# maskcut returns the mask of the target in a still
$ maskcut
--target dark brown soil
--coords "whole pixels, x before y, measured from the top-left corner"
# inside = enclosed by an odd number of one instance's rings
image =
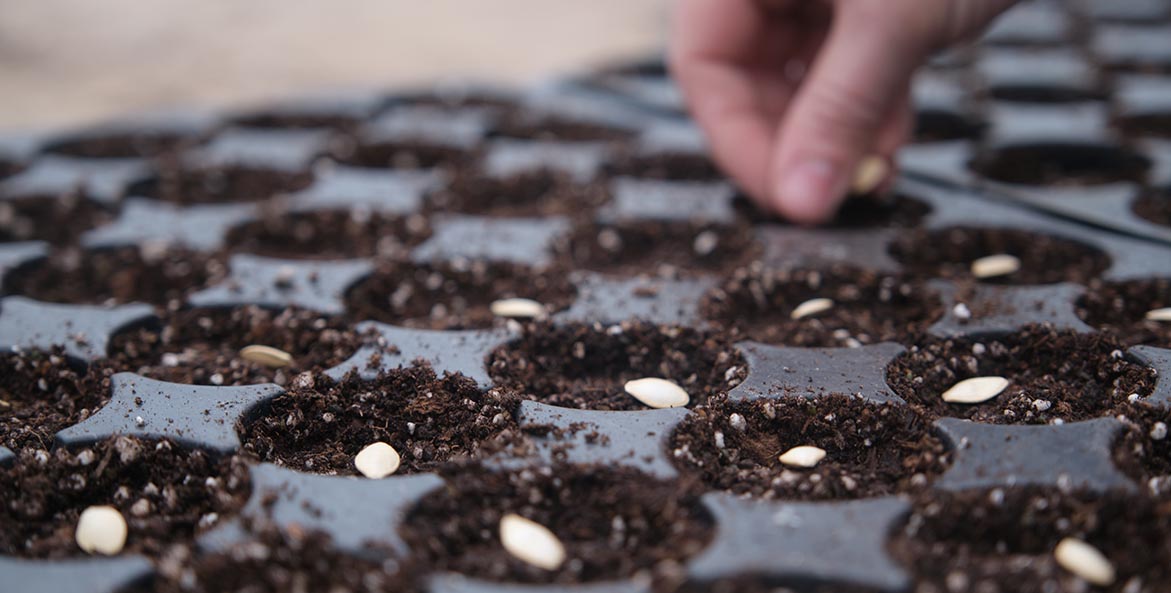
[[[1164,500],[1171,500],[1171,435],[1169,431],[1171,416],[1166,408],[1143,402],[1137,402],[1123,410],[1128,429],[1115,445],[1114,459],[1118,467],[1137,482],[1140,488],[1159,495]]]
[[[375,321],[411,327],[435,329],[478,329],[494,327],[504,321],[491,313],[489,306],[494,300],[516,297],[530,298],[543,303],[551,313],[568,307],[573,301],[576,291],[562,270],[540,272],[512,264],[489,264],[474,262],[465,267],[445,264],[431,265],[415,265],[396,262],[382,262],[374,273],[351,288],[345,295],[350,318]]]
[[[627,176],[646,179],[655,179],[677,181],[715,181],[724,180],[725,176],[714,162],[708,156],[676,153],[664,153],[660,154],[633,154],[624,156],[607,166],[607,171],[613,176]]]
[[[972,279],[970,264],[979,258],[999,254],[1010,254],[1020,259],[1021,269],[1013,274],[980,280],[981,282],[1001,284],[1046,284],[1063,282],[1086,283],[1101,274],[1111,264],[1108,255],[1086,245],[1069,240],[1025,231],[1002,229],[955,227],[939,231],[913,231],[899,238],[891,245],[890,254],[913,274],[929,278]]]
[[[445,489],[424,499],[409,512],[400,533],[427,569],[452,571],[493,581],[558,583],[565,584],[613,580],[644,572],[654,576],[678,574],[682,563],[705,547],[712,536],[711,520],[690,489],[676,482],[660,481],[632,470],[605,467],[560,465],[508,473],[473,471],[449,474]],[[499,540],[499,521],[510,512],[547,526],[565,546],[568,560],[557,570],[547,571],[523,563],[506,552]]]
[[[1036,186],[1086,186],[1126,181],[1143,182],[1151,164],[1149,160],[1124,148],[1089,144],[1045,144],[1041,143],[1006,147],[980,157],[971,165],[978,173],[993,180],[1009,183]]]
[[[197,532],[205,530],[244,506],[249,487],[247,467],[236,458],[217,459],[202,451],[184,449],[168,441],[142,441],[129,437],[115,437],[82,449],[51,451],[25,449],[11,466],[0,467],[0,497],[6,502],[0,509],[0,553],[21,557],[58,558],[85,555],[74,542],[74,530],[81,511],[92,505],[112,505],[120,509],[130,528],[125,550],[157,556],[169,545],[191,541]]]
[[[845,200],[835,215],[834,219],[822,226],[832,229],[855,229],[896,227],[901,228],[915,227],[931,212],[931,208],[921,201],[902,195],[880,197],[872,195],[852,195]],[[767,223],[789,225],[789,222],[770,213],[764,213],[748,200],[738,200],[735,205],[755,224]]]
[[[988,93],[991,98],[998,101],[1043,104],[1064,104],[1106,100],[1106,95],[1102,92],[1083,88],[1037,85],[1003,85],[991,88]]]
[[[631,131],[556,117],[534,118],[526,114],[511,114],[501,118],[491,133],[492,136],[520,139],[554,141],[622,141],[631,139],[635,133]]]
[[[942,314],[939,297],[922,282],[860,270],[841,268],[829,270],[772,270],[751,266],[736,270],[724,285],[708,294],[701,305],[704,315],[737,338],[779,345],[810,347],[841,347],[889,341],[912,343],[920,340],[929,326]],[[831,298],[835,307],[823,313],[795,320],[789,317],[796,306],[814,298]]]
[[[489,357],[489,371],[497,386],[526,398],[568,408],[603,410],[641,410],[647,407],[623,390],[625,382],[639,378],[654,377],[671,380],[688,392],[693,406],[742,382],[747,370],[742,357],[726,338],[689,329],[628,322],[617,326],[563,325],[540,324],[528,327],[522,337],[497,349]]]
[[[733,402],[718,397],[699,407],[679,426],[671,440],[672,457],[682,473],[696,476],[710,488],[763,498],[810,500],[851,499],[922,490],[951,463],[944,441],[932,431],[929,420],[907,405],[869,403],[851,396],[832,395],[813,399],[795,398]],[[814,469],[787,469],[777,458],[791,448],[804,445],[818,446],[828,454]]]
[[[175,134],[145,133],[128,133],[101,136],[70,138],[62,139],[46,147],[47,152],[87,158],[155,158],[175,155],[183,148],[194,143],[195,139],[186,136]]]
[[[289,259],[320,259],[324,260],[373,257],[402,258],[411,247],[420,243],[431,234],[427,221],[421,216],[402,217],[382,215],[365,211],[324,211],[308,213],[267,212],[263,218],[231,229],[227,236],[227,243],[235,251]]]
[[[403,141],[361,145],[345,150],[336,155],[338,161],[343,164],[361,167],[399,169],[457,168],[466,165],[475,159],[475,155],[470,151],[454,147],[415,141]]]
[[[563,174],[548,170],[539,170],[531,173],[520,174],[504,178],[494,178],[475,171],[467,171],[457,174],[450,184],[430,197],[431,205],[440,210],[483,215],[532,217],[553,215],[584,216],[609,199],[609,193],[599,184],[593,183],[587,184],[577,183]]]
[[[182,205],[217,203],[248,202],[260,202],[276,196],[301,190],[312,183],[312,174],[304,172],[295,173],[264,169],[238,168],[181,169],[167,167],[155,176],[132,184],[127,188],[126,195],[132,197],[144,197]]]
[[[674,276],[681,271],[711,272],[732,269],[749,261],[760,250],[751,233],[745,228],[675,223],[642,222],[617,225],[580,225],[572,231],[566,255],[575,267],[614,275],[631,276],[646,274]],[[714,247],[709,250],[704,244],[707,238],[715,238]]]
[[[1125,116],[1115,123],[1127,136],[1149,136],[1163,138],[1171,138],[1171,113],[1166,112]]]
[[[328,114],[324,113],[315,115],[306,113],[298,114],[275,112],[260,112],[241,116],[233,119],[232,125],[250,128],[277,129],[329,129],[349,131],[354,129],[360,124],[360,120],[353,116],[338,114]]]
[[[1147,320],[1144,315],[1152,310],[1171,306],[1171,279],[1148,279],[1115,283],[1095,282],[1091,284],[1086,294],[1077,304],[1077,312],[1086,323],[1110,335],[1128,346],[1144,344],[1167,348],[1171,346],[1171,323]]]
[[[1166,226],[1171,226],[1171,193],[1165,190],[1148,190],[1136,198],[1132,205],[1133,212],[1139,217],[1156,224]]]
[[[1171,547],[1166,536],[1171,526],[1171,507],[1147,498],[1114,494],[1099,496],[1086,493],[1063,494],[1055,491],[1028,489],[996,489],[924,496],[890,545],[891,553],[916,574],[916,592],[965,591],[996,593],[1068,593],[1094,591],[1149,593],[1171,590]],[[1118,574],[1117,584],[1107,588],[1091,588],[1058,565],[1053,557],[1053,549],[1065,537],[1076,537],[1099,549],[1113,564]]]
[[[26,448],[47,449],[53,445],[53,438],[56,432],[80,422],[105,404],[109,396],[109,386],[98,372],[88,374],[73,367],[58,348],[50,353],[32,351],[0,355],[0,445],[16,451]]]
[[[416,593],[421,590],[414,585],[411,573],[402,567],[400,562],[390,558],[380,561],[357,558],[334,550],[327,534],[293,529],[282,531],[274,527],[252,527],[254,541],[236,546],[222,553],[203,554],[183,546],[173,546],[159,566],[159,574],[145,582],[123,589],[120,593],[286,593],[294,591],[344,593]]]
[[[353,457],[366,446],[382,440],[399,451],[402,463],[398,475],[430,471],[455,458],[484,456],[523,442],[514,418],[515,398],[480,391],[473,381],[461,375],[436,376],[429,366],[416,366],[387,372],[374,381],[364,381],[352,375],[336,383],[323,376],[303,375],[294,381],[287,394],[276,397],[243,426],[244,450],[260,459],[296,469],[318,473],[356,475]]]
[[[53,253],[48,259],[30,263],[14,269],[4,279],[4,294],[21,295],[43,301],[82,304],[97,304],[143,302],[162,306],[185,297],[222,276],[226,271],[222,263],[207,256],[180,250],[168,250],[160,254],[148,249],[124,248],[104,250],[80,250],[68,248]]]
[[[1044,424],[1059,420],[1067,422],[1114,415],[1119,406],[1125,405],[1130,394],[1149,395],[1155,383],[1154,370],[1127,360],[1122,353],[1122,345],[1105,335],[1064,332],[1043,326],[1029,326],[1023,330],[1000,338],[977,339],[961,338],[931,341],[915,347],[894,361],[887,369],[887,382],[892,389],[907,401],[922,406],[936,415],[958,417],[999,424]],[[978,376],[1000,376],[1009,380],[1009,386],[993,400],[979,404],[944,403],[940,395],[959,381]]]
[[[923,143],[960,140],[976,140],[982,135],[984,126],[958,113],[944,110],[924,110],[916,112],[912,143]]]
[[[67,194],[53,197],[32,197],[0,202],[0,242],[45,241],[53,245],[63,245],[76,244],[80,236],[86,231],[110,222],[116,216],[111,212],[77,194]]]
[[[129,371],[153,378],[176,383],[210,385],[242,385],[272,382],[284,385],[300,372],[320,372],[344,362],[360,348],[364,338],[341,320],[300,309],[271,310],[250,306],[230,309],[188,309],[166,313],[161,326],[131,328],[112,337],[109,348],[111,360],[99,363],[119,371]],[[249,345],[264,345],[282,350],[292,355],[293,363],[287,367],[276,369],[246,360],[239,355],[240,349]]]

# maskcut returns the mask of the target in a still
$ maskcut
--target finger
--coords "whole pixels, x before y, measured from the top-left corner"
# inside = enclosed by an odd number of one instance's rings
[[[887,116],[878,137],[875,150],[871,153],[884,161],[888,166],[885,177],[879,184],[877,193],[884,194],[890,190],[898,170],[897,163],[897,155],[900,150],[909,140],[913,132],[914,118],[909,85],[904,91],[902,97],[895,105]]]
[[[907,3],[867,0],[838,3],[829,36],[810,73],[799,90],[776,135],[775,149],[770,164],[771,201],[785,216],[797,222],[816,223],[829,219],[843,198],[860,159],[874,150],[880,132],[905,92],[912,71],[926,56],[926,43],[903,29],[898,8]]]

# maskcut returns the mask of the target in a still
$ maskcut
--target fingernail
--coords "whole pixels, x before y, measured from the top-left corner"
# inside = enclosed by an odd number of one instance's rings
[[[803,221],[814,221],[824,218],[836,199],[835,193],[840,182],[832,164],[824,160],[812,160],[800,162],[791,168],[781,181],[779,200],[786,213]]]

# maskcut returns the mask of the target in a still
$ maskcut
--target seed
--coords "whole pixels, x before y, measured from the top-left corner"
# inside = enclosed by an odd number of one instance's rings
[[[1147,320],[1164,322],[1171,321],[1171,307],[1166,307],[1162,308],[1156,309],[1147,312],[1145,316]]]
[[[686,391],[671,381],[659,378],[644,378],[626,382],[624,388],[626,392],[648,406],[654,408],[668,408],[685,406],[689,403],[690,399]]]
[[[507,552],[525,563],[550,571],[558,569],[566,558],[566,552],[562,543],[549,529],[538,523],[510,512],[501,519],[499,529],[501,542]]]
[[[779,456],[779,461],[783,464],[790,467],[811,468],[816,466],[825,457],[827,453],[824,449],[814,446],[803,445],[791,448]]]
[[[546,313],[546,309],[544,305],[537,301],[525,298],[507,298],[492,302],[489,307],[492,314],[499,317],[514,318],[535,318],[544,316]]]
[[[250,345],[241,349],[239,354],[243,358],[248,361],[272,368],[281,368],[292,364],[292,356],[288,353],[272,347],[260,345]]]
[[[796,320],[822,313],[834,307],[834,302],[828,298],[814,298],[801,303],[790,312],[790,318]]]
[[[1071,573],[1094,585],[1106,587],[1114,583],[1116,579],[1115,570],[1111,563],[1099,550],[1087,543],[1076,538],[1066,537],[1059,542],[1054,551],[1054,557],[1058,564]]]
[[[970,267],[972,275],[978,278],[991,278],[1009,275],[1019,271],[1021,264],[1020,260],[1016,257],[1008,254],[997,254],[980,258],[972,262]]]
[[[85,509],[80,515],[75,533],[75,541],[84,552],[92,554],[115,555],[122,551],[127,538],[128,528],[125,520],[120,512],[112,506],[92,506]]]
[[[862,160],[855,171],[851,187],[851,191],[856,194],[868,194],[874,192],[887,176],[889,172],[889,167],[886,160],[882,157],[877,155],[869,155]]]
[[[354,458],[354,466],[366,477],[372,479],[382,479],[396,472],[402,462],[399,453],[390,445],[384,442],[375,442],[363,448]]]
[[[971,378],[958,382],[942,394],[942,400],[949,403],[976,404],[990,400],[1000,394],[1008,385],[1009,381],[1003,377],[989,376]]]

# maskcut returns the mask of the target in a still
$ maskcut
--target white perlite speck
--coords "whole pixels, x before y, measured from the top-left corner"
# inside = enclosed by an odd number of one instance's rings
[[[1158,441],[1165,439],[1168,433],[1168,429],[1166,423],[1162,422],[1156,422],[1151,429],[1149,434],[1151,439]]]
[[[82,550],[90,554],[115,555],[122,551],[126,541],[128,532],[127,524],[121,513],[115,508],[111,506],[92,506],[87,508],[81,513],[75,532],[75,541]]]
[[[964,303],[957,303],[953,308],[953,314],[957,319],[964,320],[969,320],[972,316],[971,312],[968,306]]]
[[[250,345],[241,349],[239,353],[241,357],[248,361],[272,368],[282,368],[292,364],[292,356],[288,353],[279,349],[262,345]]]
[[[971,263],[971,274],[977,278],[991,278],[1009,275],[1019,271],[1021,264],[1020,260],[1016,257],[1008,254],[997,254],[979,258]]]
[[[500,540],[507,552],[525,563],[547,570],[555,570],[561,566],[566,558],[566,552],[562,543],[549,529],[538,523],[510,512],[501,519],[499,529]]]
[[[644,378],[626,382],[624,388],[626,392],[648,406],[654,408],[665,408],[682,407],[689,403],[689,396],[686,391],[671,381],[659,378]]]
[[[1166,307],[1162,308],[1156,309],[1147,312],[1145,315],[1146,320],[1165,322],[1171,321],[1171,307]]]
[[[544,305],[534,300],[525,298],[508,298],[494,301],[488,306],[492,314],[499,317],[514,318],[537,318],[546,315],[546,309]]]
[[[884,158],[878,155],[871,155],[862,159],[855,171],[851,185],[851,192],[857,194],[868,194],[874,192],[888,175],[889,171],[889,166]]]
[[[380,479],[395,473],[400,466],[401,458],[398,452],[390,445],[384,442],[375,442],[362,449],[354,458],[354,465],[363,476],[372,479]]]
[[[958,382],[942,394],[942,400],[949,403],[976,404],[993,399],[1008,387],[1009,381],[1002,377],[989,376],[991,377],[975,377]]]
[[[790,467],[811,468],[816,466],[827,454],[825,450],[815,446],[804,445],[791,448],[779,456],[779,461],[783,464]]]
[[[1109,586],[1115,582],[1116,576],[1113,565],[1099,550],[1087,543],[1075,538],[1067,537],[1059,542],[1054,551],[1055,560],[1064,569],[1090,583],[1099,586]]]
[[[832,309],[835,302],[828,298],[814,298],[803,302],[796,306],[789,315],[791,319],[796,320],[822,313]]]

